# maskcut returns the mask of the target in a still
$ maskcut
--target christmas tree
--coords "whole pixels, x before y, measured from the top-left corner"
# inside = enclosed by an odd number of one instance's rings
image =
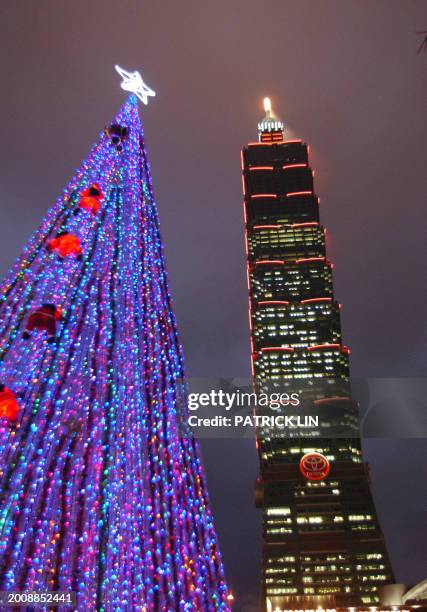
[[[179,401],[183,362],[167,283],[158,219],[137,100],[132,94],[108,127],[102,133],[87,158],[44,219],[1,286],[0,401],[0,480],[1,500],[0,531],[0,590],[76,592],[78,610],[210,611],[228,609],[227,594],[197,443],[185,427],[186,407]]]

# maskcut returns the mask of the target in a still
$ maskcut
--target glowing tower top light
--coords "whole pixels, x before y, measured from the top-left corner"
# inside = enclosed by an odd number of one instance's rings
[[[258,125],[258,133],[260,142],[282,142],[284,135],[284,123],[275,117],[274,113],[272,111],[271,99],[269,97],[265,97],[263,101],[265,116],[262,121]]]

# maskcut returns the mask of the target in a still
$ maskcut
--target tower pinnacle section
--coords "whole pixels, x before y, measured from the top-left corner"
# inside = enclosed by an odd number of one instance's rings
[[[258,125],[259,142],[281,142],[284,138],[284,123],[275,117],[272,111],[271,101],[269,97],[265,97],[263,103],[264,106],[265,116]]]

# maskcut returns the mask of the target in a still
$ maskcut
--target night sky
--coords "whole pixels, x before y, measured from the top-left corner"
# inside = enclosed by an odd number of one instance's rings
[[[328,230],[328,255],[335,264],[335,292],[342,306],[343,339],[352,349],[352,376],[424,377],[427,370],[427,264],[426,151],[427,54],[415,53],[422,39],[414,31],[427,29],[427,0],[214,0],[146,1],[127,0],[2,0],[0,7],[1,89],[1,179],[0,274],[6,271],[108,121],[126,98],[112,65],[141,70],[144,79],[158,94],[142,112],[175,307],[190,377],[249,376],[249,345],[239,149],[248,141],[256,140],[263,96],[270,95],[277,115],[286,123],[288,138],[299,137],[310,143],[316,190],[321,199],[321,220]],[[425,440],[372,440],[365,444],[365,458],[370,462],[376,502],[397,580],[410,584],[427,577],[427,446]],[[238,610],[256,611],[260,577],[260,512],[254,509],[253,483],[258,471],[253,440],[203,441],[206,468],[228,580],[238,596]]]

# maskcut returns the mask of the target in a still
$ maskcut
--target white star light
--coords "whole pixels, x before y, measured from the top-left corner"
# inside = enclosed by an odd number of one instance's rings
[[[146,106],[148,103],[148,96],[156,96],[155,92],[151,89],[144,83],[140,74],[139,71],[129,72],[117,65],[114,66],[116,70],[123,80],[120,84],[121,88],[125,90],[134,93]]]

